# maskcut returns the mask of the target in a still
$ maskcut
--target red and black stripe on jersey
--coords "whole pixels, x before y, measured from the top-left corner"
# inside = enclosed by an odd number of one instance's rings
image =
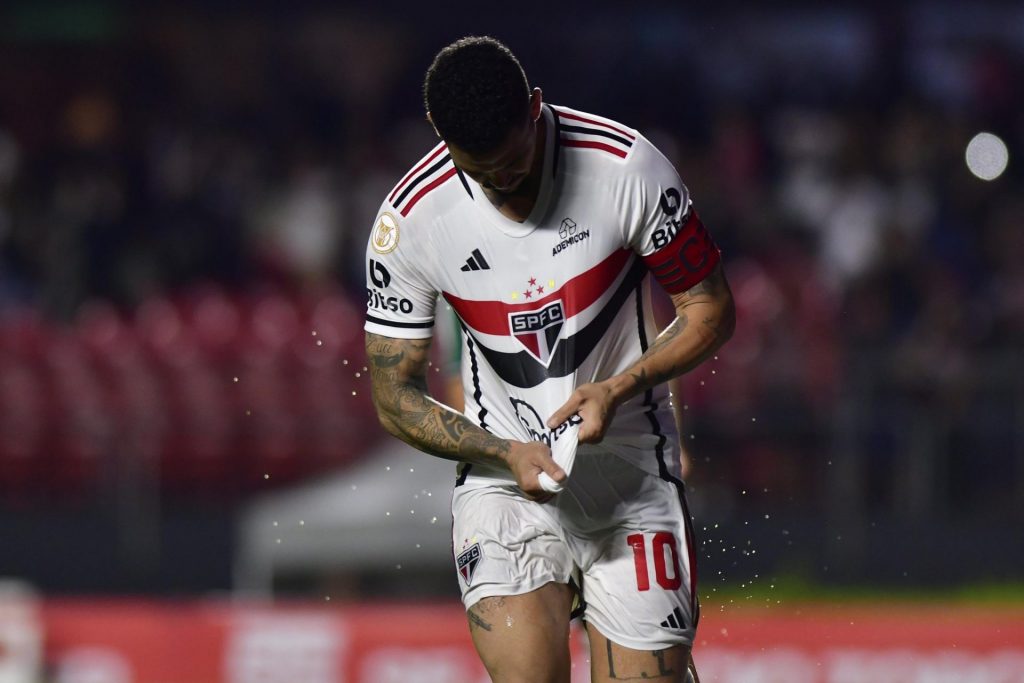
[[[569,281],[555,292],[530,304],[510,304],[500,301],[467,300],[447,292],[442,294],[462,320],[466,334],[473,337],[480,352],[503,381],[516,387],[529,388],[539,385],[548,378],[565,376],[576,370],[590,354],[611,326],[613,320],[648,271],[644,262],[631,251],[623,249],[615,252],[596,266]],[[510,313],[535,310],[552,301],[562,300],[566,319],[573,317],[592,305],[606,293],[609,285],[625,273],[620,282],[591,322],[575,334],[559,341],[546,366],[525,350],[517,352],[504,352],[486,346],[474,332],[496,336],[512,336],[508,322]]]
[[[564,147],[572,147],[596,150],[611,154],[621,159],[626,158],[636,139],[635,135],[619,125],[590,116],[586,116],[552,107],[557,117],[557,125],[559,144]]]
[[[403,217],[407,216],[413,207],[427,194],[444,183],[457,174],[457,170],[444,143],[440,143],[417,165],[399,182],[388,197],[388,202],[397,209]]]

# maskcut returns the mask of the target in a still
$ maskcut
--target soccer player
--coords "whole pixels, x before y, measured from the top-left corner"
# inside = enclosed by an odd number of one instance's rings
[[[570,680],[569,625],[573,611],[582,615],[591,645],[592,681],[685,681],[699,613],[694,540],[679,471],[678,442],[665,381],[697,366],[727,341],[734,327],[734,307],[715,244],[701,222],[674,167],[637,131],[607,118],[545,103],[507,47],[490,37],[468,37],[441,49],[430,66],[423,86],[428,117],[441,140],[387,194],[368,243],[366,341],[377,413],[387,431],[424,452],[458,462],[453,499],[453,555],[474,644],[493,681],[504,683],[565,683]],[[426,381],[436,298],[440,294],[455,311],[462,330],[463,414],[430,398]],[[652,278],[671,295],[678,317],[658,335],[654,329],[649,296]]]

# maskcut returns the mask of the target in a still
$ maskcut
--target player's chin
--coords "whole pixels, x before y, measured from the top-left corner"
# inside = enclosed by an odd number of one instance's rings
[[[516,193],[522,185],[526,177],[525,174],[515,180],[507,186],[498,188],[496,187],[492,189],[496,194],[503,195],[511,195]]]

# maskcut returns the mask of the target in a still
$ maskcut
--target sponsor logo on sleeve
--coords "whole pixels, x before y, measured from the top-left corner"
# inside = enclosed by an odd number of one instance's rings
[[[370,258],[369,265],[369,278],[371,282],[378,290],[367,286],[367,306],[372,309],[383,311],[399,312],[405,314],[412,313],[414,306],[410,299],[394,296],[390,296],[385,292],[378,291],[388,288],[392,280],[391,274],[383,264],[376,260]]]
[[[682,196],[680,191],[675,188],[668,188],[662,195],[660,199],[660,206],[666,217],[663,228],[656,229],[652,234],[652,241],[656,250],[660,249],[671,242],[682,226],[682,221],[675,216],[680,212]]]
[[[380,216],[374,228],[371,240],[372,248],[379,254],[386,254],[391,252],[398,246],[399,240],[399,228],[397,220],[390,213],[384,212]]]
[[[390,285],[391,277],[390,273],[384,265],[378,261],[371,259],[369,263],[369,276],[373,284],[378,288],[385,289]]]

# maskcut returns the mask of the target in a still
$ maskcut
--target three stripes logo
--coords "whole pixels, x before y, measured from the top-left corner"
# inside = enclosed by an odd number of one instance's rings
[[[679,607],[676,607],[660,625],[665,628],[681,630],[685,629],[685,621]]]
[[[478,249],[474,249],[471,253],[471,257],[467,259],[465,264],[459,269],[463,272],[486,270],[490,269],[489,265],[482,254]]]

